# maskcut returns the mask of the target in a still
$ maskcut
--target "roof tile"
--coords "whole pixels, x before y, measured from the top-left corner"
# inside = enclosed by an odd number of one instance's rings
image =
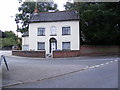
[[[31,17],[31,20],[30,18],[29,23],[36,22],[47,22],[60,21],[64,21],[75,20],[79,20],[79,18],[75,10],[71,10],[67,11],[63,11],[51,12],[41,12],[36,15],[33,14]]]

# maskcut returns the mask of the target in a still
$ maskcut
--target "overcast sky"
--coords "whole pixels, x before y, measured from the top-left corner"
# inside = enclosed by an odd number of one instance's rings
[[[0,30],[5,31],[10,31],[11,30],[15,32],[16,34],[16,27],[17,29],[16,24],[14,20],[15,16],[15,15],[18,11],[18,7],[20,6],[20,2],[19,4],[18,0],[1,0],[0,5]],[[58,8],[60,11],[64,10],[63,5],[69,0],[53,0],[54,2],[58,4]]]

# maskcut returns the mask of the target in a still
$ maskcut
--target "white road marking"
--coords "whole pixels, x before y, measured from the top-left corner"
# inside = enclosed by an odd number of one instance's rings
[[[99,67],[101,65],[95,65],[95,67]]]
[[[113,61],[117,61],[119,60],[115,60]]]
[[[109,61],[112,63],[114,61]]]
[[[109,64],[109,62],[104,63],[107,64]]]
[[[100,64],[102,66],[105,64]]]

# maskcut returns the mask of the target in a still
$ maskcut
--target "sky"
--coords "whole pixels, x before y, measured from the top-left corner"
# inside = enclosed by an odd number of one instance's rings
[[[19,4],[18,0],[2,0],[0,3],[0,12],[1,10],[0,15],[0,30],[5,31],[10,31],[10,30],[17,34],[16,30],[17,28],[16,24],[14,20],[15,18],[15,14],[18,13],[18,7],[20,6],[20,2]],[[54,2],[58,4],[58,8],[60,11],[64,10],[64,9],[63,5],[68,1],[70,0],[53,0]],[[19,35],[20,36],[21,36],[20,32]]]

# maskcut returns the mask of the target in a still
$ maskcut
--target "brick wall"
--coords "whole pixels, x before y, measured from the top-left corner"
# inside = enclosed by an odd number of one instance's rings
[[[81,45],[80,50],[76,50],[66,51],[54,51],[53,54],[53,58],[60,58],[71,57],[86,56],[93,56],[100,55],[98,56],[103,55],[118,55],[118,51],[120,47],[116,46],[82,46]],[[45,53],[47,52],[43,51],[12,51],[12,55],[20,56],[29,57],[36,57],[45,58]]]
[[[86,56],[93,55],[117,55],[118,53],[118,46],[81,46],[80,50],[80,54],[81,56],[85,56],[88,55]]]
[[[29,57],[34,57],[45,58],[45,51],[12,51],[12,55],[18,56]]]
[[[71,57],[75,57],[80,56],[80,50],[72,50],[70,51],[54,51],[53,54],[53,58],[60,58]]]
[[[70,57],[85,56],[95,56],[100,55],[98,56],[103,55],[118,55],[118,46],[82,46],[81,45],[80,50],[76,50],[66,51],[54,51],[53,53],[53,57],[56,58],[61,58]]]

